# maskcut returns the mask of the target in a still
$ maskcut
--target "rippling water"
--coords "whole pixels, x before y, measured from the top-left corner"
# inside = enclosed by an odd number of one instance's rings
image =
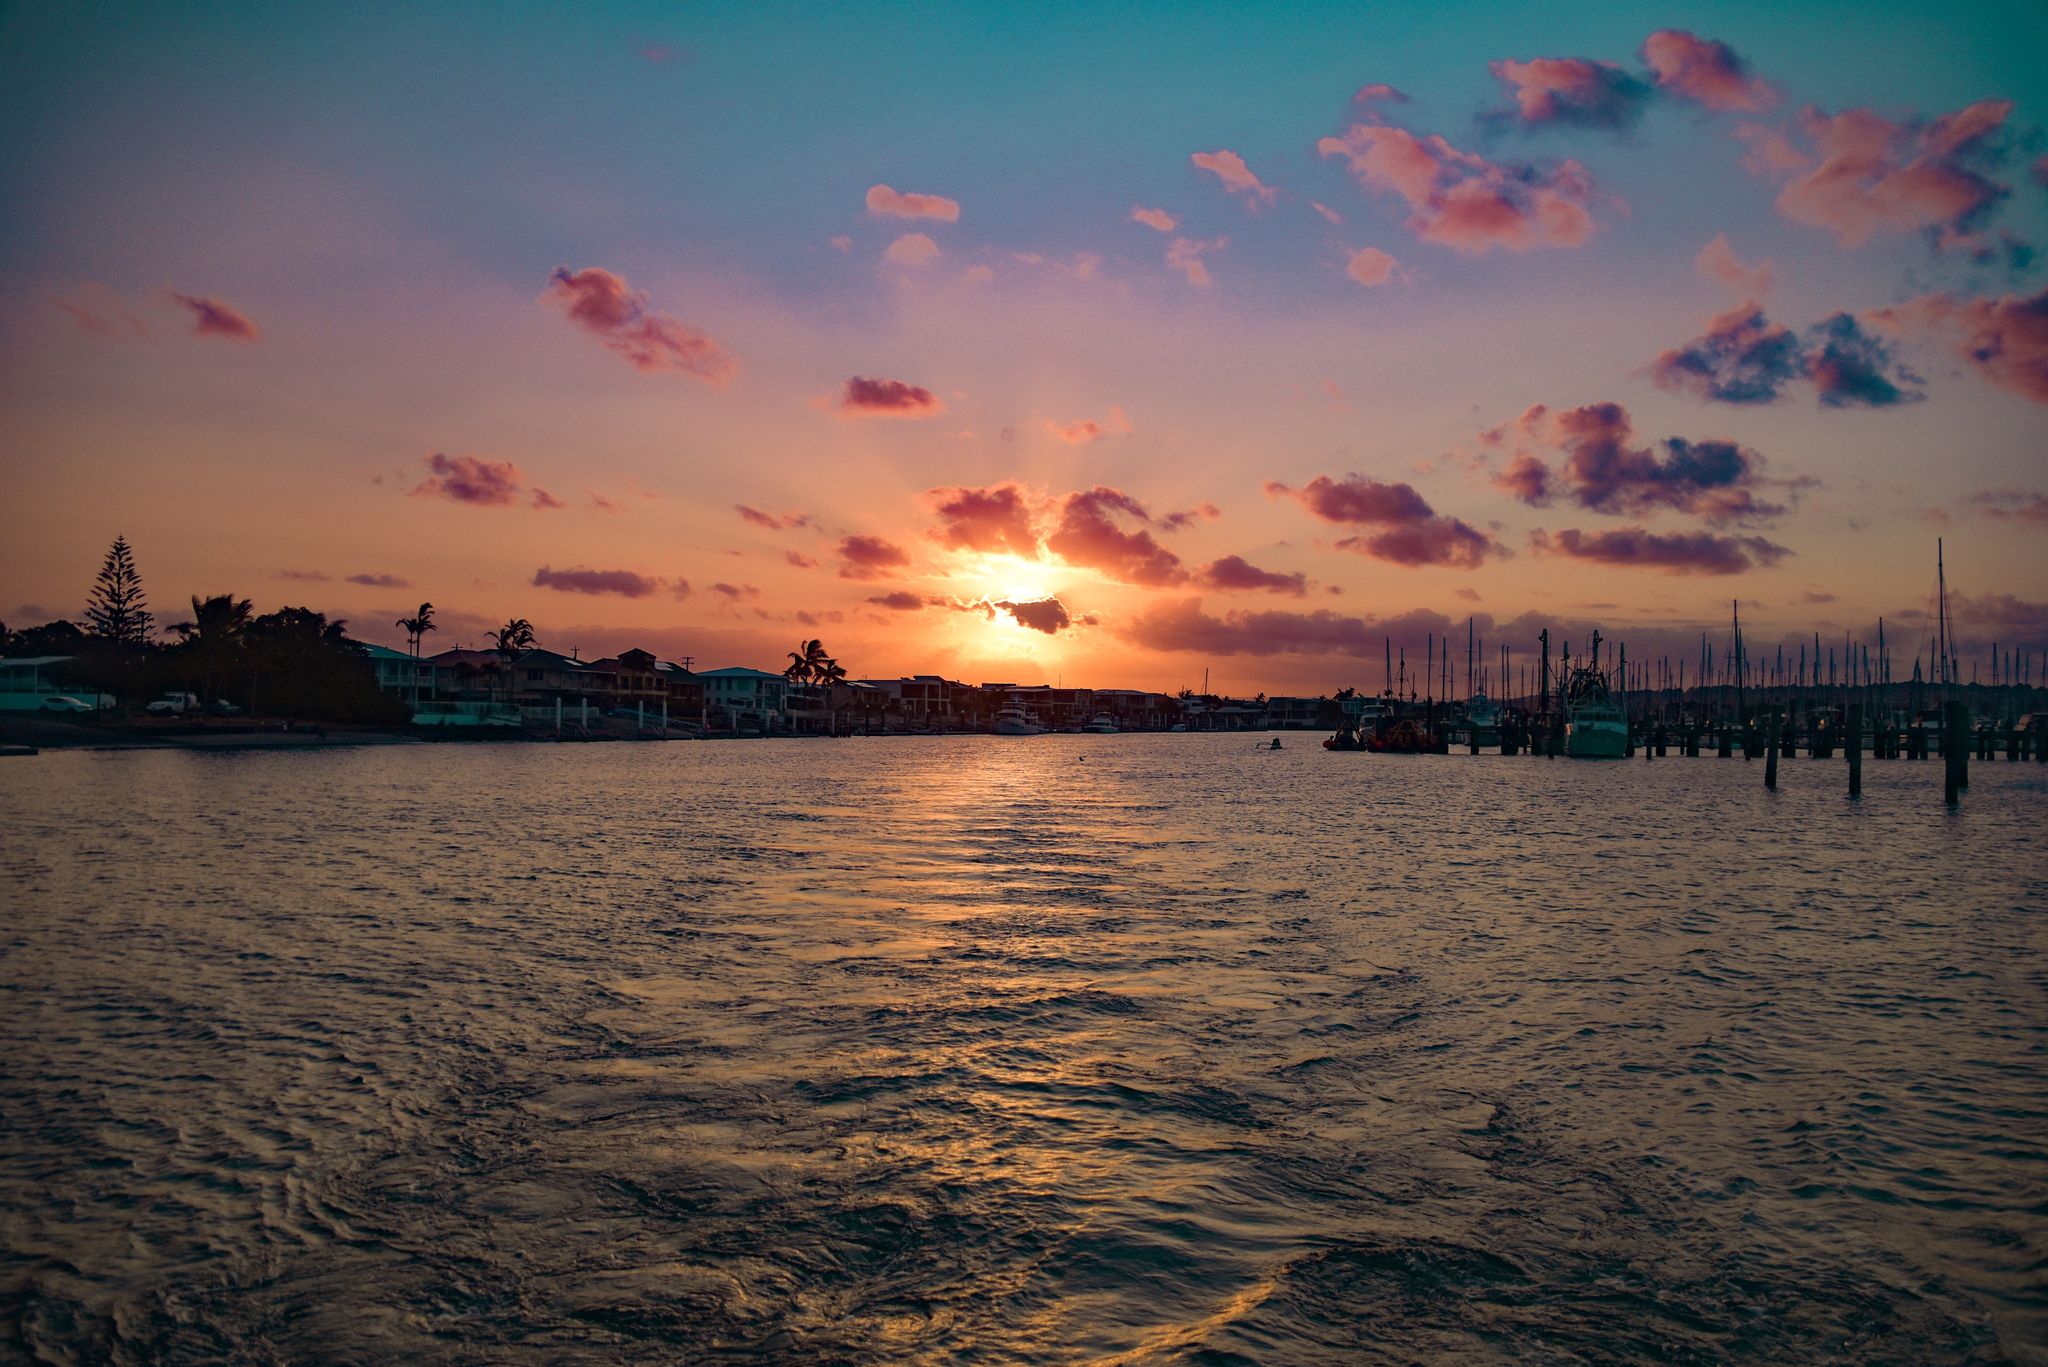
[[[2048,1361],[2048,857],[2048,767],[1981,763],[1961,810],[1944,810],[1936,765],[1869,762],[1863,802],[1846,802],[1842,764],[1791,760],[1775,797],[1740,759],[1617,763],[1324,754],[1305,736],[1277,755],[1234,737],[1137,736],[47,755],[0,769],[0,1216],[4,1354],[52,1361],[797,1362]]]

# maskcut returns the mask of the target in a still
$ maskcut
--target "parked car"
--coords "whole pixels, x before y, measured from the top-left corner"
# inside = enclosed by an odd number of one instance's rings
[[[76,697],[67,695],[53,695],[43,699],[41,706],[43,711],[59,713],[93,713],[96,709],[94,705]]]
[[[242,714],[243,709],[232,702],[222,699],[215,699],[206,704],[205,711],[207,715],[219,717],[234,717]]]
[[[196,695],[188,692],[170,692],[146,705],[145,712],[152,716],[179,716],[199,711],[201,702]]]

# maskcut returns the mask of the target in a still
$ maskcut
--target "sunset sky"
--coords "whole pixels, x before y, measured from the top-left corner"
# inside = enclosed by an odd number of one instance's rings
[[[1315,692],[1379,684],[1382,646],[1466,627],[1527,657],[1541,625],[1627,638],[1638,659],[1721,631],[1735,597],[1759,640],[1873,635],[1880,614],[1912,643],[1943,535],[1967,647],[2048,648],[2048,5],[1940,6],[857,6],[9,6],[0,29],[0,614],[11,627],[78,613],[109,539],[129,537],[161,621],[194,593],[314,606],[389,644],[399,615],[431,599],[445,649],[517,614],[551,647],[776,667],[800,637],[819,636],[856,678],[912,673],[1109,686]]]

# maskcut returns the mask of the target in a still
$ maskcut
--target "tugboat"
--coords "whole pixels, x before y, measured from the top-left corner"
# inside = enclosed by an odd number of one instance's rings
[[[1596,631],[1593,639],[1594,663],[1574,667],[1566,677],[1562,690],[1566,721],[1566,752],[1569,757],[1622,758],[1627,753],[1628,725],[1625,710],[1612,691],[1608,676],[1597,667],[1600,636]]]

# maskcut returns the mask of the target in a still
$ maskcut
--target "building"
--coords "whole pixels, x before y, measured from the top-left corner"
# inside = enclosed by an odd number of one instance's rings
[[[0,711],[37,711],[43,707],[45,699],[56,696],[70,696],[99,707],[111,707],[114,700],[82,686],[59,683],[57,676],[65,665],[77,658],[69,655],[46,656],[0,659]]]
[[[743,667],[731,667],[702,672],[700,676],[705,692],[706,706],[712,714],[711,724],[737,730],[755,729],[765,733],[787,728],[787,703],[790,681],[780,674]]]
[[[433,697],[432,680],[434,670],[431,661],[418,658],[409,653],[374,644],[364,644],[363,650],[374,671],[379,689],[410,702],[416,694],[422,698]]]
[[[858,687],[873,690],[885,725],[894,725],[916,730],[950,730],[970,709],[963,705],[973,691],[968,686],[933,675],[918,675],[888,679],[869,679],[856,681]]]

